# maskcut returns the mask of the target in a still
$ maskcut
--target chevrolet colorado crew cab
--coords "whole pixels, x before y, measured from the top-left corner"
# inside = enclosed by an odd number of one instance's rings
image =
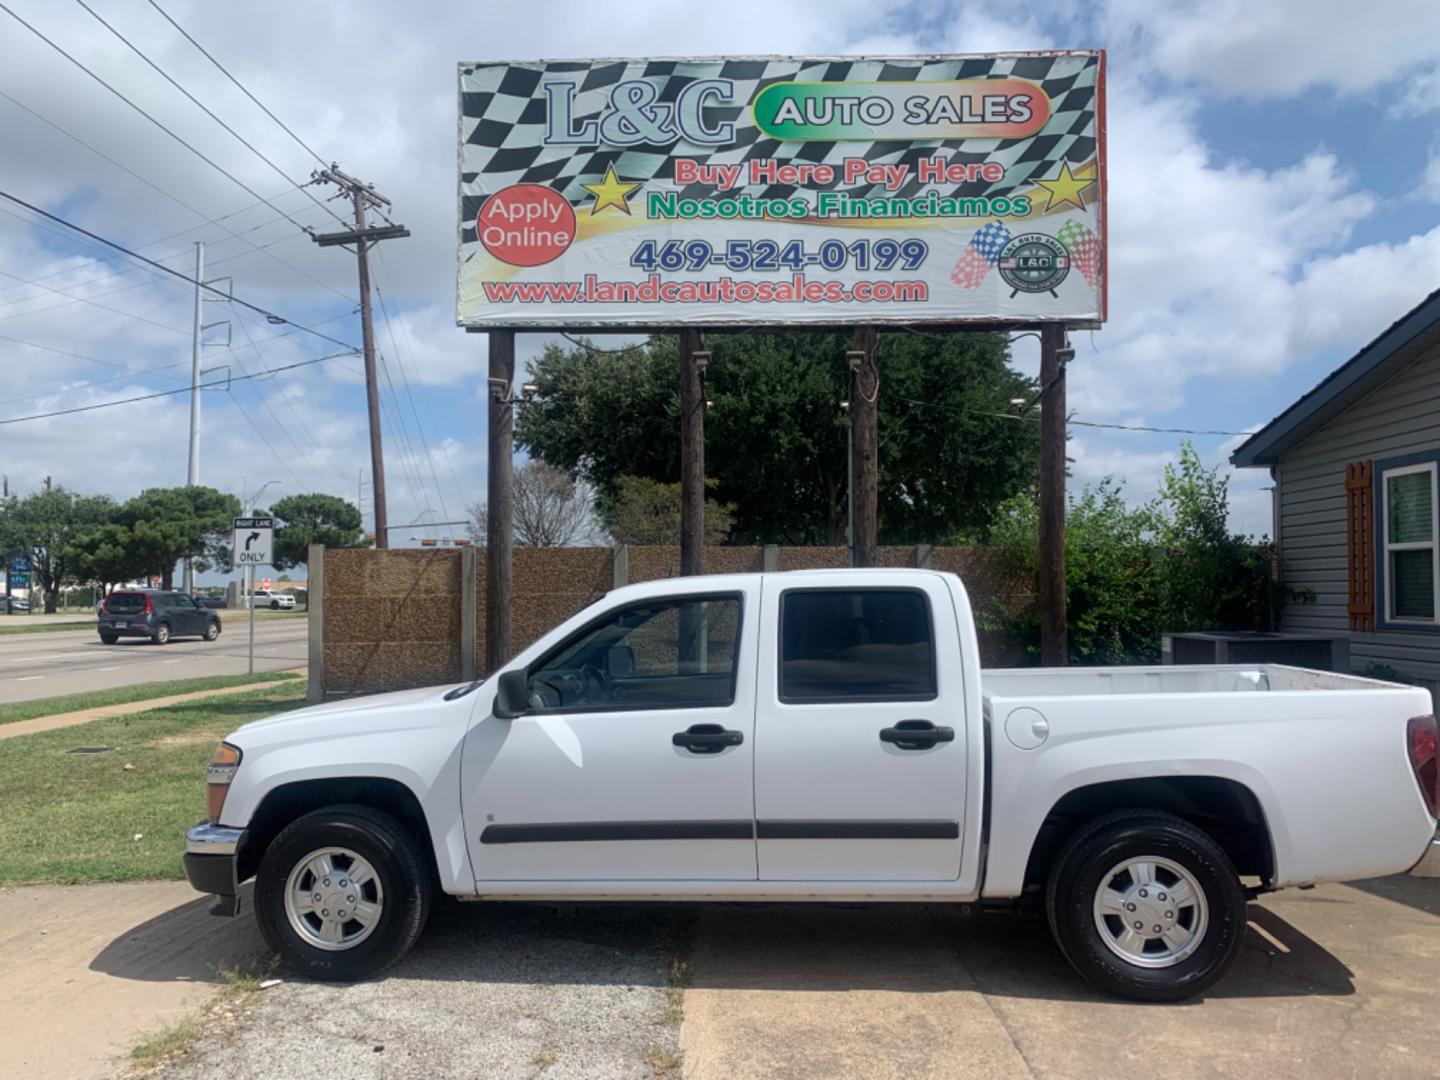
[[[485,681],[322,704],[247,724],[222,741],[208,770],[209,820],[188,832],[185,866],[192,885],[217,896],[216,913],[237,913],[240,883],[253,875],[257,921],[269,944],[297,971],[320,979],[363,979],[400,959],[417,939],[436,891],[471,899],[1040,902],[1062,954],[1093,984],[1132,999],[1179,1000],[1202,991],[1225,973],[1241,946],[1247,900],[1268,890],[1434,869],[1439,777],[1432,701],[1426,690],[1277,665],[981,671],[970,603],[957,576],[923,570],[858,569],[670,579],[620,588],[546,634]]]

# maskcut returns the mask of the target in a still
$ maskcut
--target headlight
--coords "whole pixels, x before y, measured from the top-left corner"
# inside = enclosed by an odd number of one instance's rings
[[[209,820],[218,824],[228,790],[241,761],[242,753],[240,749],[222,741],[217,747],[207,768],[207,808]]]

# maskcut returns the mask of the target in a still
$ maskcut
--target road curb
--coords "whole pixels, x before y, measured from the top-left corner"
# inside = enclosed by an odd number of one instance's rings
[[[196,691],[139,701],[111,705],[40,717],[0,726],[0,741],[19,736],[74,726],[96,720],[145,712],[154,709],[211,697],[230,695],[295,684],[296,680],[272,680],[263,682]],[[305,666],[281,672],[298,675],[303,680],[308,670]]]

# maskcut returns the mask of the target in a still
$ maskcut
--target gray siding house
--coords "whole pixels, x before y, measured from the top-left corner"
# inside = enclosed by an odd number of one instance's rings
[[[1381,664],[1434,691],[1440,686],[1440,496],[1436,484],[1440,461],[1440,293],[1435,292],[1244,443],[1230,457],[1238,467],[1268,467],[1275,482],[1273,531],[1284,593],[1280,630],[1348,635],[1352,668],[1358,672]]]

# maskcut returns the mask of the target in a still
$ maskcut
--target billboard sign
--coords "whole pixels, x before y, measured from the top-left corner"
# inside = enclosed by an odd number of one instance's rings
[[[889,58],[759,58],[491,63],[460,64],[458,323],[470,327],[541,327],[896,323],[1097,322],[1105,318],[1105,58],[1101,51]]]

